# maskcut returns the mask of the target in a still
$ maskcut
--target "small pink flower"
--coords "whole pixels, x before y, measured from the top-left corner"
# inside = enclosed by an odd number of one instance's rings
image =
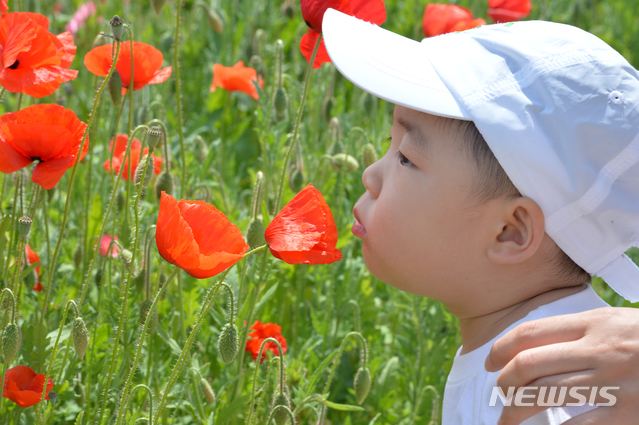
[[[65,27],[67,31],[71,32],[73,35],[77,34],[78,30],[83,26],[86,20],[96,12],[96,7],[92,0],[79,6],[77,10],[74,14],[69,22]]]
[[[100,243],[100,255],[105,256],[109,255],[114,258],[118,258],[120,250],[120,247],[115,242],[119,241],[117,236],[106,235],[106,234],[102,236]]]

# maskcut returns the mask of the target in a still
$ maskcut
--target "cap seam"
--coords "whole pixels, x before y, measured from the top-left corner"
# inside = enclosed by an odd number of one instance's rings
[[[490,101],[511,91],[524,88],[532,84],[535,79],[540,76],[551,71],[564,67],[592,61],[601,61],[601,57],[594,56],[590,53],[599,52],[607,54],[611,54],[610,50],[597,48],[595,49],[582,49],[575,52],[549,55],[532,62],[519,71],[478,89],[460,98],[460,100],[468,110],[472,109]]]

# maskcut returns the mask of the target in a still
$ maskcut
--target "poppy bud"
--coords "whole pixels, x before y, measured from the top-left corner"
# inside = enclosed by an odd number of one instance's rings
[[[216,32],[220,34],[222,33],[224,28],[224,24],[222,19],[218,13],[209,7],[202,3],[199,3],[204,7],[206,11],[210,27]]]
[[[149,152],[152,153],[155,148],[158,144],[161,138],[162,134],[162,130],[157,126],[151,126],[147,132],[147,143],[149,148]]]
[[[82,263],[83,256],[83,252],[82,245],[78,245],[75,251],[73,256],[74,262],[76,269],[79,269]]]
[[[277,87],[274,98],[274,105],[277,115],[278,119],[283,119],[284,115],[288,108],[288,104],[289,100],[288,95],[284,87]]]
[[[289,408],[291,407],[289,398],[285,392],[278,392],[274,399],[273,404],[273,409],[277,406],[281,405],[285,406]],[[274,422],[278,425],[283,425],[287,423],[289,419],[288,413],[283,409],[278,409],[273,415]]]
[[[119,254],[119,259],[120,259],[127,270],[127,271],[131,268],[133,260],[132,256],[132,252],[127,249],[122,249]]]
[[[151,4],[157,16],[158,15],[161,13],[161,9],[162,9],[166,1],[167,0],[151,0]]]
[[[265,235],[265,229],[261,215],[256,218],[251,220],[248,227],[246,235],[246,240],[249,245],[250,249],[254,249],[266,244]]]
[[[117,15],[113,15],[115,16],[110,20],[110,23],[113,35],[117,40],[121,40],[124,28],[124,20]]]
[[[76,353],[79,359],[82,360],[86,351],[88,347],[89,335],[88,330],[84,321],[81,317],[76,317],[72,324],[72,331],[71,333]]]
[[[99,33],[94,39],[92,44],[92,48],[93,48],[108,44],[111,44],[112,40],[106,36],[102,33]]]
[[[2,345],[4,360],[7,365],[11,364],[18,352],[20,348],[21,342],[21,338],[19,329],[16,323],[9,323],[5,328],[3,333],[2,340]]]
[[[122,191],[118,191],[118,192],[116,196],[116,207],[119,212],[123,211],[125,206],[125,199],[124,195]]]
[[[331,97],[327,97],[323,100],[322,107],[322,116],[324,121],[328,123],[331,119],[333,117],[332,112],[334,106],[336,101],[334,97],[330,96]]]
[[[151,180],[153,176],[154,168],[154,160],[152,155],[146,154],[139,163],[135,173],[135,183],[136,189],[139,189],[139,186],[142,185],[141,196],[144,196],[145,191]],[[146,172],[145,169],[145,165],[148,158],[149,163],[146,166]]]
[[[144,290],[145,278],[143,270],[142,272],[140,272],[133,278],[135,283],[136,291],[141,292]]]
[[[212,388],[207,380],[201,377],[200,382],[200,386],[203,393],[206,399],[210,404],[214,404],[216,400],[216,397],[214,392]]]
[[[254,68],[256,70],[256,74],[260,76],[264,76],[265,75],[264,70],[264,64],[262,58],[258,55],[252,55],[249,61],[249,66],[250,68]]]
[[[350,155],[344,153],[340,153],[335,155],[331,159],[331,165],[335,171],[339,171],[343,169],[347,172],[354,172],[359,168],[359,164],[355,158]]]
[[[134,425],[145,425],[149,423],[149,419],[146,417],[141,417],[135,420]]]
[[[354,379],[354,390],[357,403],[361,405],[366,398],[370,390],[371,386],[371,375],[369,369],[360,367],[358,370]]]
[[[371,165],[377,161],[377,154],[374,146],[370,143],[369,143],[364,146],[362,154],[363,156],[363,160],[365,168],[367,168]]]
[[[18,231],[21,237],[26,240],[29,234],[31,226],[33,222],[31,218],[26,216],[25,216],[18,218]]]
[[[330,152],[330,154],[331,156],[339,154],[344,152],[345,150],[343,143],[339,140],[337,140],[332,146]]]
[[[108,84],[108,88],[110,96],[114,106],[119,106],[121,101],[122,93],[121,95],[122,89],[122,82],[121,77],[118,71],[114,70],[109,80]]]
[[[76,401],[80,407],[84,407],[86,400],[86,393],[84,385],[78,381],[74,387],[74,392],[76,396],[77,396]]]
[[[140,321],[140,325],[143,326],[152,305],[152,301],[147,299],[142,301],[139,308]],[[154,333],[157,328],[158,320],[158,313],[155,308],[151,313],[151,319],[147,328],[147,333],[151,334]]]
[[[233,324],[226,324],[222,329],[219,336],[218,343],[218,348],[223,361],[227,364],[231,363],[237,354],[238,350],[238,332],[237,327]]]
[[[49,401],[51,404],[55,404],[56,401],[58,396],[56,392],[52,390],[46,395],[49,397]]]
[[[171,174],[167,171],[162,171],[156,180],[154,187],[155,194],[157,200],[161,199],[161,193],[165,192],[168,194],[172,194],[173,190],[173,178]]]
[[[292,191],[296,193],[302,190],[304,183],[305,178],[303,172],[300,168],[296,168],[292,173],[289,173],[289,186]]]
[[[362,108],[365,112],[366,116],[371,116],[375,103],[375,98],[369,93],[365,91],[364,91],[360,99],[360,103]]]
[[[208,148],[204,140],[200,135],[196,136],[194,140],[196,149],[199,154],[199,156],[200,162],[204,162],[206,159],[208,155]]]

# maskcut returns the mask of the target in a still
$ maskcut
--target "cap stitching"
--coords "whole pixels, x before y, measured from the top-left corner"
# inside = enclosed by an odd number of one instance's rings
[[[580,199],[569,204],[551,215],[546,221],[546,232],[550,234],[560,231],[564,227],[576,219],[593,211],[604,201],[610,191],[612,185],[618,177],[639,161],[639,133],[628,146],[600,170],[597,180]]]
[[[511,91],[517,90],[521,90],[533,83],[536,78],[544,74],[557,69],[577,64],[593,61],[600,61],[602,57],[592,56],[595,52],[607,54],[616,53],[606,49],[584,49],[574,52],[544,57],[532,62],[516,73],[512,74],[474,91],[464,96],[460,99],[467,109],[469,110],[488,102]]]

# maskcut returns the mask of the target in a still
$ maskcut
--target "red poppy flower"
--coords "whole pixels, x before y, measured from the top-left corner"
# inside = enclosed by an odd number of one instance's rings
[[[223,271],[241,259],[249,248],[238,228],[228,220],[226,216],[214,207],[202,201],[174,200],[176,199],[162,191],[156,230],[156,241],[159,252],[165,260],[180,267],[192,276],[199,279],[211,277]]]
[[[113,241],[117,242],[119,237],[104,234],[100,241],[100,246],[99,251],[100,255],[105,256],[110,256],[114,258],[119,258],[120,246],[111,242]]]
[[[134,74],[133,89],[138,90],[147,85],[161,83],[167,80],[171,74],[172,67],[170,66],[160,69],[163,63],[163,55],[159,50],[147,44],[133,41],[133,48]],[[93,74],[104,77],[108,74],[113,61],[112,55],[113,49],[111,44],[99,46],[94,48],[85,55],[84,62],[87,69]],[[126,89],[131,85],[131,63],[130,42],[122,42],[116,69],[119,73],[122,81],[123,88],[122,93],[126,93]]]
[[[128,142],[128,135],[124,134],[117,134],[115,142],[111,138],[110,145],[113,157],[107,160],[103,164],[105,170],[110,173],[112,172],[119,173],[126,150]],[[134,138],[131,147],[129,156],[125,163],[125,168],[120,177],[125,180],[132,179],[140,161],[142,151],[142,156],[148,154],[148,148],[141,149],[142,143],[136,138]],[[155,174],[161,174],[163,159],[152,154],[154,161],[153,165]],[[129,158],[132,158],[131,167],[129,167]],[[133,172],[129,176],[129,168]]]
[[[265,339],[270,337],[276,339],[282,347],[283,354],[286,354],[287,350],[287,344],[285,339],[281,333],[281,328],[278,324],[270,323],[263,324],[258,319],[251,328],[252,332],[247,335],[251,339],[247,339],[245,351],[250,351],[254,361],[257,360],[260,347]],[[269,350],[275,355],[279,355],[279,347],[273,342],[269,340],[264,347],[260,361],[260,364],[266,357],[266,351]]]
[[[38,104],[23,109],[17,112],[9,113],[0,116],[0,172],[11,173],[27,166],[35,160],[40,161],[33,170],[32,181],[47,190],[53,188],[61,178],[65,171],[74,165],[85,130],[87,125],[78,119],[74,112],[61,106],[52,104]],[[89,145],[88,135],[79,159],[86,155]]]
[[[434,4],[432,3],[427,5],[423,17],[423,30],[426,37],[430,37],[447,33],[465,30],[487,24],[485,20],[481,18],[475,19],[472,13],[469,9],[453,4]]]
[[[487,13],[496,23],[498,22],[505,23],[520,20],[526,17],[532,9],[531,0],[489,0],[489,9]]]
[[[218,86],[228,91],[242,91],[257,100],[259,96],[253,81],[258,81],[259,86],[264,88],[264,82],[261,77],[258,77],[255,69],[244,66],[243,61],[239,61],[232,67],[226,67],[220,64],[213,64],[213,82],[209,92],[214,92]]]
[[[302,36],[300,43],[300,49],[307,61],[310,61],[314,47],[322,30],[322,22],[324,14],[328,8],[336,9],[344,13],[377,25],[381,25],[386,20],[386,15],[385,6],[383,0],[302,0],[301,5],[302,15],[308,27],[308,32]],[[318,49],[315,60],[313,64],[313,68],[319,68],[323,62],[331,62],[322,40]]]
[[[30,368],[26,366],[16,366],[7,370],[4,383],[3,397],[7,398],[13,401],[23,408],[29,407],[41,401],[45,378],[45,374],[37,374]],[[45,399],[49,400],[48,394],[54,386],[51,378],[49,378],[47,384]]]
[[[342,258],[341,250],[336,249],[337,237],[337,229],[331,211],[318,190],[309,184],[292,199],[277,215],[268,226],[265,232],[265,238],[272,254],[276,257],[290,264],[326,264],[338,261]]]
[[[36,252],[32,250],[30,246],[26,243],[25,250],[27,260],[27,264],[31,265],[37,262],[38,264],[35,269],[36,277],[36,285],[31,289],[41,292],[43,288],[40,281],[40,264],[41,260]]]
[[[36,13],[20,12],[4,13],[0,19],[0,44],[2,48],[2,67],[0,73],[0,85],[10,92],[22,93],[39,98],[46,96],[54,92],[62,83],[76,78],[78,71],[68,69],[75,56],[76,47],[69,31],[56,36],[48,32],[49,20],[44,16]]]
[[[8,12],[8,5],[7,0],[0,0],[0,14],[4,15],[5,14]]]

